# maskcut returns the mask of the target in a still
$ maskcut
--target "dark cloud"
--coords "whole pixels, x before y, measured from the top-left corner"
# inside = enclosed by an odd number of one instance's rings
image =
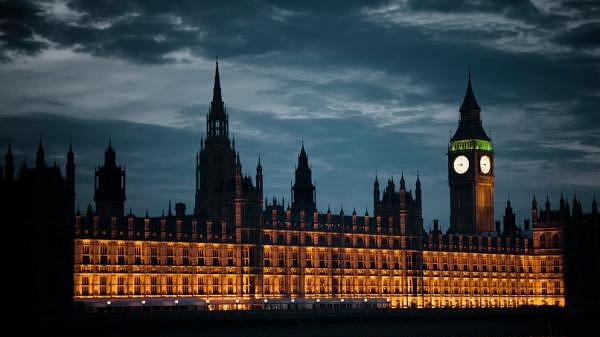
[[[300,140],[305,139],[317,181],[319,207],[365,208],[372,204],[370,191],[375,171],[384,179],[403,170],[412,180],[418,169],[424,179],[426,222],[435,217],[447,219],[446,143],[448,130],[456,128],[457,110],[465,90],[466,68],[471,65],[476,96],[483,110],[484,125],[492,134],[498,156],[497,209],[499,213],[509,192],[516,204],[526,204],[532,191],[556,193],[569,189],[589,192],[598,186],[586,186],[581,180],[597,178],[599,140],[599,89],[596,18],[600,7],[594,2],[557,2],[555,7],[543,8],[530,1],[414,1],[402,2],[322,1],[71,1],[61,7],[52,2],[0,1],[0,36],[2,65],[0,83],[14,90],[2,92],[0,138],[14,137],[16,147],[24,156],[33,154],[40,132],[56,160],[62,161],[69,137],[73,138],[81,165],[79,201],[85,204],[91,197],[91,172],[100,159],[108,137],[112,135],[120,160],[127,165],[130,179],[128,201],[139,211],[148,206],[155,214],[171,199],[192,203],[193,157],[199,143],[210,93],[206,86],[195,98],[182,94],[189,86],[212,81],[211,75],[181,83],[166,78],[198,77],[205,60],[220,56],[233,66],[223,69],[223,88],[234,135],[250,175],[259,152],[264,160],[267,194],[289,197],[289,182]],[[58,68],[48,59],[59,58],[61,50],[91,57]],[[13,115],[25,112],[45,111],[94,119],[67,118],[54,115]],[[154,107],[152,125],[132,123]],[[572,182],[566,185],[564,171],[573,172]],[[188,53],[183,61],[175,53]],[[158,100],[169,102],[154,108]],[[118,78],[131,76],[125,83]]]
[[[44,41],[35,40],[36,29],[45,19],[41,10],[32,3],[26,1],[10,0],[0,2],[0,41],[0,58],[7,61],[9,57],[6,53],[11,51],[28,55],[34,54],[48,46]]]
[[[555,41],[561,44],[569,46],[576,48],[589,49],[596,48],[600,48],[600,39],[598,38],[600,35],[600,22],[594,22],[592,23],[583,24],[569,31],[567,31],[559,35],[555,39]]]

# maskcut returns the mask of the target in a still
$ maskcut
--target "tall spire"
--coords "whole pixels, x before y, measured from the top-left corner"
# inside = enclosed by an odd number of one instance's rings
[[[36,159],[36,167],[39,168],[43,167],[45,166],[45,162],[44,155],[45,157],[41,136],[40,138],[37,152]]]
[[[261,158],[259,153],[258,159],[258,163],[256,168],[257,174],[261,174],[262,176],[262,171]]]
[[[218,63],[218,59],[215,68],[215,74],[213,92],[213,97],[207,118],[207,138],[206,140],[207,144],[212,141],[217,137],[217,139],[228,139],[228,116],[227,116],[224,103],[222,99],[219,70]]]
[[[218,57],[216,61],[215,76],[214,80],[213,97],[213,102],[221,102],[222,100],[219,71],[218,62]]]
[[[11,140],[9,139],[8,149],[5,158],[5,178],[9,180],[13,180],[14,178],[14,160],[11,147]]]
[[[460,112],[460,119],[459,126],[451,140],[472,139],[490,140],[482,126],[480,115],[481,111],[480,107],[475,97],[472,85],[471,74],[470,68],[469,66],[468,77],[468,82],[464,98],[459,110]]]
[[[109,136],[108,146],[105,152],[105,165],[110,166],[116,166],[116,153],[113,148],[112,145],[111,139]]]
[[[72,142],[70,141],[69,145],[69,149],[67,155],[67,161],[69,162],[73,162],[74,160],[74,155],[72,147]]]
[[[478,104],[476,99],[472,88],[471,75],[471,70],[469,65],[468,78],[468,83],[464,99],[460,109],[461,115],[461,119],[463,118],[462,114],[472,113],[470,112],[473,110],[480,110],[480,106]]]
[[[401,174],[400,185],[400,189],[405,189],[405,181],[403,173],[403,170]]]

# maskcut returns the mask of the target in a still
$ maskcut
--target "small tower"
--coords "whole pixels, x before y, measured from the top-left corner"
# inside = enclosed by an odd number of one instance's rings
[[[74,154],[72,149],[72,145],[70,142],[69,146],[69,150],[67,154],[66,172],[67,190],[70,194],[73,201],[75,200],[75,159]],[[74,211],[74,202],[71,211],[71,215]]]
[[[263,205],[263,174],[260,155],[258,161],[258,163],[256,169],[256,187],[259,195],[258,198],[260,202],[260,209],[263,210],[265,205]]]
[[[417,174],[415,193],[416,202],[417,208],[417,213],[419,217],[422,217],[422,196],[421,183],[420,179],[419,174]]]
[[[40,169],[45,167],[45,155],[43,147],[41,138],[40,138],[37,152],[36,157],[36,168]]]
[[[531,208],[531,222],[532,226],[537,226],[539,220],[538,207],[536,198],[534,193]]]
[[[380,193],[380,186],[378,180],[378,175],[376,174],[373,191],[373,211],[374,215],[379,213]]]
[[[503,235],[508,236],[512,236],[517,234],[516,218],[512,208],[511,202],[508,198],[506,205],[505,212],[503,219],[504,228]]]
[[[295,171],[295,181],[292,190],[292,208],[293,212],[298,212],[301,210],[311,213],[316,208],[315,195],[315,187],[312,181],[312,173],[308,163],[308,158],[303,143],[298,158],[298,164]]]
[[[109,145],[105,152],[105,158],[104,165],[95,171],[95,179],[94,183],[95,189],[94,200],[96,204],[96,212],[99,217],[122,217],[124,214],[124,203],[126,199],[125,190],[126,173],[124,169],[116,164],[116,154],[109,138]]]
[[[9,141],[8,149],[5,157],[4,178],[6,181],[10,182],[14,181],[14,172],[15,174],[14,165],[14,158],[12,153],[11,144]]]

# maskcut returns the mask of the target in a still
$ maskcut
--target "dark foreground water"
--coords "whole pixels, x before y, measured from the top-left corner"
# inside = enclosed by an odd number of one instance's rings
[[[175,337],[194,336],[270,337],[321,336],[358,336],[362,337],[409,336],[568,336],[597,335],[596,321],[600,319],[597,313],[574,313],[556,309],[483,310],[470,310],[406,310],[337,312],[317,311],[292,312],[270,311],[244,312],[169,312],[78,314],[69,322],[58,327],[54,324],[34,327],[42,331],[37,335],[60,336],[142,336],[146,337],[165,336]]]

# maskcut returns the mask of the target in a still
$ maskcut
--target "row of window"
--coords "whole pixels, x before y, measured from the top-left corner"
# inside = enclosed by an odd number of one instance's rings
[[[402,286],[400,280],[384,280],[380,288],[378,279],[360,278],[347,279],[343,282],[333,279],[330,283],[328,278],[305,278],[304,283],[304,294],[327,294],[331,293],[356,294],[392,294],[409,293],[457,295],[561,295],[561,282],[557,280],[552,283],[545,281],[540,282],[540,286],[536,288],[532,282],[526,283],[521,283],[502,281],[473,281],[425,280],[423,287],[418,280],[407,279],[407,284]],[[236,294],[236,289],[240,288],[243,294],[253,293],[255,289],[254,279],[243,277],[241,285],[236,285],[233,277],[221,278],[217,276],[201,277],[190,277],[186,276],[178,278],[171,276],[162,277],[156,276],[145,277],[136,276],[131,279],[124,276],[119,276],[112,279],[106,276],[101,276],[96,279],[98,283],[91,285],[90,276],[81,276],[80,281],[80,296],[101,295],[140,295],[147,294],[151,295],[200,294]],[[267,294],[287,294],[299,292],[301,279],[295,277],[288,285],[284,277],[264,277],[263,292]]]
[[[421,255],[417,253],[407,252],[406,255],[396,254],[379,255],[375,254],[366,254],[356,251],[352,251],[347,254],[329,253],[325,251],[306,251],[304,262],[300,261],[299,251],[286,252],[282,250],[264,250],[263,266],[268,267],[344,268],[371,269],[400,269],[403,259],[406,259],[405,267],[410,270],[421,268],[420,263]],[[166,256],[159,255],[159,247],[150,247],[149,256],[142,256],[142,250],[141,246],[135,246],[133,257],[126,255],[126,246],[117,246],[117,256],[109,255],[108,246],[101,244],[98,255],[90,254],[90,245],[83,245],[81,263],[106,265],[113,264],[122,265],[129,264],[140,265],[144,264],[163,265],[236,266],[233,249],[222,250],[216,249],[199,249],[194,251],[194,256],[190,256],[189,248],[181,249],[182,256],[174,255],[175,251],[174,247],[166,247]],[[421,269],[425,270],[501,272],[533,272],[531,259],[523,259],[507,256],[476,257],[472,258],[452,256],[448,257],[444,255],[436,256],[424,255]],[[560,258],[550,259],[541,258],[537,270],[542,273],[552,272],[556,273],[560,272]],[[242,266],[254,265],[255,258],[253,250],[247,248],[242,250]]]

